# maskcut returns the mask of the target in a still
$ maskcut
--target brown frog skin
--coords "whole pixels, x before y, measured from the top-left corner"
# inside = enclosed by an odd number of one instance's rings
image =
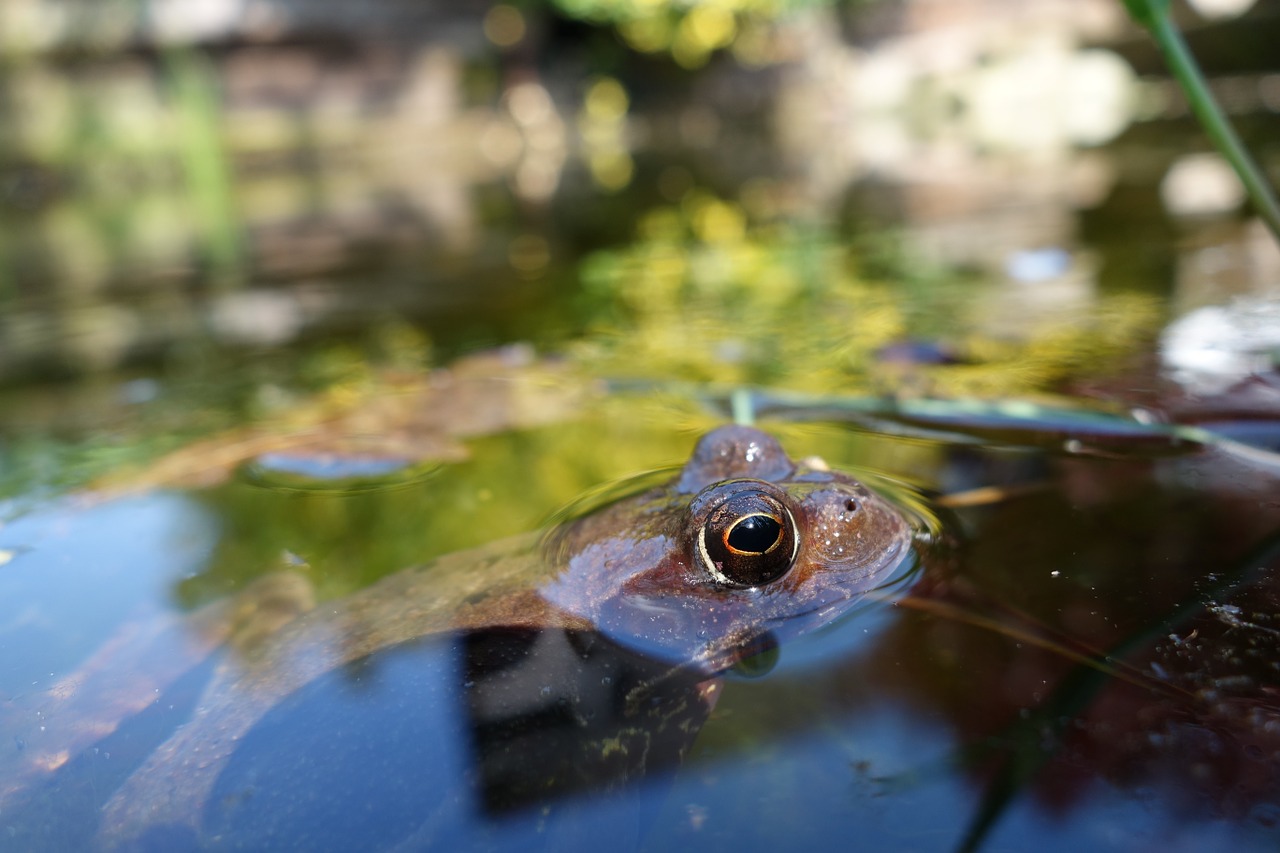
[[[651,654],[720,671],[733,664],[736,652],[767,631],[781,639],[829,622],[902,561],[909,549],[911,529],[897,510],[853,478],[827,470],[818,459],[797,466],[769,434],[744,426],[725,426],[704,436],[675,482],[611,506],[554,533],[548,540],[549,559],[558,571],[538,589],[541,598],[588,619],[597,630]],[[733,547],[736,536],[743,536],[745,551]]]
[[[282,698],[321,675],[384,648],[435,632],[500,626],[591,630],[678,667],[693,667],[711,676],[733,665],[760,637],[782,639],[828,623],[909,558],[913,529],[894,507],[849,476],[827,470],[820,461],[795,464],[771,435],[745,426],[725,426],[706,434],[676,478],[560,526],[539,542],[526,536],[475,551],[451,555],[389,577],[344,600],[323,604],[267,637],[251,654],[224,655],[189,721],[157,749],[123,784],[103,809],[103,847],[125,846],[154,823],[190,825],[239,740]]]

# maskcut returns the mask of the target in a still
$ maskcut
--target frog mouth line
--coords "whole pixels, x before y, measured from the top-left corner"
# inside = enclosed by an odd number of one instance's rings
[[[752,656],[749,650],[766,636],[779,646],[814,629],[833,624],[843,617],[869,593],[887,586],[895,586],[914,575],[919,563],[910,559],[914,552],[907,547],[905,555],[900,553],[901,547],[895,545],[895,550],[885,568],[866,576],[880,582],[857,591],[847,591],[840,598],[827,597],[803,609],[761,619],[752,630],[742,629],[728,632],[724,637],[712,640],[699,648],[691,649],[686,658],[686,666],[702,669],[710,673],[722,673],[735,667],[742,659]],[[668,649],[667,655],[676,650]]]
[[[863,588],[853,590],[834,588],[843,591],[845,595],[834,599],[827,597],[805,609],[792,611],[782,615],[767,618],[764,623],[768,629],[794,624],[798,619],[807,623],[815,621],[824,624],[839,617],[850,607],[856,604],[870,593],[883,588],[897,585],[913,575],[918,568],[918,562],[911,559],[915,552],[909,547],[904,548],[904,543],[895,543],[887,556],[883,566],[867,573],[862,579],[877,581]],[[801,628],[797,633],[802,633],[806,628]]]

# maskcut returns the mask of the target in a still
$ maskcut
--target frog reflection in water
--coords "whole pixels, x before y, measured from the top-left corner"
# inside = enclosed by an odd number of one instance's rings
[[[245,736],[287,698],[335,670],[432,633],[492,630],[588,632],[705,685],[765,641],[780,640],[828,623],[909,559],[912,529],[895,508],[851,477],[829,470],[817,459],[795,464],[770,435],[748,427],[726,426],[705,435],[675,480],[561,525],[538,544],[522,539],[454,555],[393,575],[357,594],[306,614],[265,639],[249,661],[227,654],[220,662],[189,720],[153,752],[104,805],[102,831],[106,847],[127,843],[157,825],[193,827],[233,754],[252,741]]]

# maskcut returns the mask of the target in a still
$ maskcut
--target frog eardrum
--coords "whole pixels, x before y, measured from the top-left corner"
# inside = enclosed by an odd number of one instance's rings
[[[774,582],[788,573],[795,561],[799,545],[796,522],[784,491],[772,483],[754,479],[741,479],[715,484],[709,487],[693,501],[691,508],[695,519],[702,516],[697,535],[697,554],[705,569],[718,583],[732,587],[756,587]]]

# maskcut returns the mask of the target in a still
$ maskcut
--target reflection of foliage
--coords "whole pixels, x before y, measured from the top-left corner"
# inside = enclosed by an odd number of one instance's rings
[[[1072,378],[1105,375],[1121,368],[1155,336],[1159,319],[1156,301],[1149,297],[1133,294],[1119,294],[1103,299],[1085,320],[1077,325],[1070,316],[1047,326],[1024,341],[1004,341],[970,336],[965,347],[968,364],[949,366],[943,388],[954,393],[972,393],[994,396],[1045,390]]]
[[[107,278],[137,276],[167,278],[170,269],[185,269],[191,253],[198,254],[212,278],[225,284],[239,277],[242,249],[222,125],[226,118],[215,67],[206,57],[188,50],[160,51],[161,63],[151,66],[110,54],[68,63],[30,58],[12,63],[0,77],[0,165],[13,190],[0,195],[0,215],[6,220],[0,232],[0,253],[32,260],[0,265],[0,290],[20,288],[29,280],[34,293],[49,279],[58,281],[57,299],[90,305]],[[111,361],[92,351],[81,358]]]
[[[599,253],[586,262],[583,274],[587,293],[598,302],[596,333],[578,346],[579,358],[606,375],[703,382],[760,384],[827,393],[901,390],[905,378],[919,391],[999,395],[1042,390],[1082,372],[1106,372],[1153,334],[1157,319],[1153,304],[1142,296],[1103,297],[1087,316],[1076,315],[1032,329],[1020,340],[1003,340],[974,333],[982,300],[973,298],[980,282],[968,283],[968,299],[957,299],[956,286],[912,287],[909,277],[890,283],[869,282],[856,273],[858,259],[828,234],[779,222],[752,225],[741,206],[694,192],[679,206],[655,210],[642,219],[639,241],[625,250]],[[880,354],[887,345],[923,335],[937,336],[939,309],[947,311],[945,343],[958,354],[957,363],[915,367],[909,377],[881,362]],[[936,284],[936,273],[922,278]]]
[[[697,435],[718,424],[718,419],[689,409],[688,400],[667,402],[652,396],[621,395],[596,401],[572,417],[549,427],[508,431],[468,440],[468,459],[441,467],[434,476],[398,487],[345,494],[275,491],[238,479],[201,493],[198,500],[216,516],[222,534],[205,570],[180,584],[178,598],[188,608],[225,594],[284,564],[304,572],[322,600],[340,597],[394,571],[438,557],[536,529],[570,505],[580,510],[584,497],[595,507],[632,491],[637,483],[672,477],[670,466],[684,463]],[[771,426],[794,456],[818,453],[838,466],[879,464],[885,470],[929,471],[936,451],[928,445],[867,436],[839,428],[793,428],[779,423]]]
[[[278,433],[313,428],[318,413],[352,408],[369,399],[394,392],[385,375],[419,376],[431,362],[430,341],[414,328],[396,322],[370,328],[362,341],[238,358],[224,353],[200,350],[177,359],[164,379],[135,379],[104,393],[82,394],[76,401],[77,417],[71,422],[45,423],[40,414],[60,407],[45,398],[66,395],[62,388],[11,391],[0,396],[0,405],[12,412],[29,412],[28,418],[9,418],[0,434],[0,500],[22,494],[28,501],[40,498],[44,490],[64,491],[108,476],[124,479],[158,459],[207,436],[270,422]]]
[[[532,529],[586,489],[662,462],[677,460],[686,453],[691,438],[639,417],[600,419],[608,407],[593,416],[543,429],[508,432],[472,440],[469,460],[443,467],[435,476],[405,487],[351,494],[304,494],[272,491],[234,482],[204,493],[202,501],[217,514],[224,533],[206,571],[184,583],[179,594],[186,607],[242,586],[264,571],[277,567],[282,551],[304,560],[321,599],[336,598],[387,574],[443,554],[477,546]]]
[[[167,53],[167,68],[175,102],[180,152],[189,197],[196,210],[204,259],[215,282],[225,286],[237,283],[242,277],[242,253],[236,213],[232,195],[232,176],[220,132],[221,107],[213,68],[207,59],[194,52],[177,50]]]
[[[614,317],[614,323],[582,346],[589,359],[605,372],[735,383],[775,383],[810,389],[840,389],[847,374],[864,370],[869,351],[902,335],[901,314],[885,293],[851,278],[840,250],[823,237],[788,229],[750,229],[741,208],[704,195],[693,195],[680,207],[653,211],[642,220],[640,241],[624,251],[601,253],[588,260],[584,268],[585,287],[606,306],[601,315]]]
[[[586,93],[578,119],[578,125],[585,149],[584,158],[596,185],[607,191],[619,190],[631,181],[634,167],[626,138],[629,98],[623,86],[615,78],[601,77],[592,82]]]
[[[730,47],[740,59],[749,62],[767,61],[765,30],[770,22],[795,9],[821,4],[824,0],[555,0],[555,4],[567,15],[592,22],[613,24],[632,48],[648,53],[667,52],[682,66],[693,68],[704,64],[713,51]]]

